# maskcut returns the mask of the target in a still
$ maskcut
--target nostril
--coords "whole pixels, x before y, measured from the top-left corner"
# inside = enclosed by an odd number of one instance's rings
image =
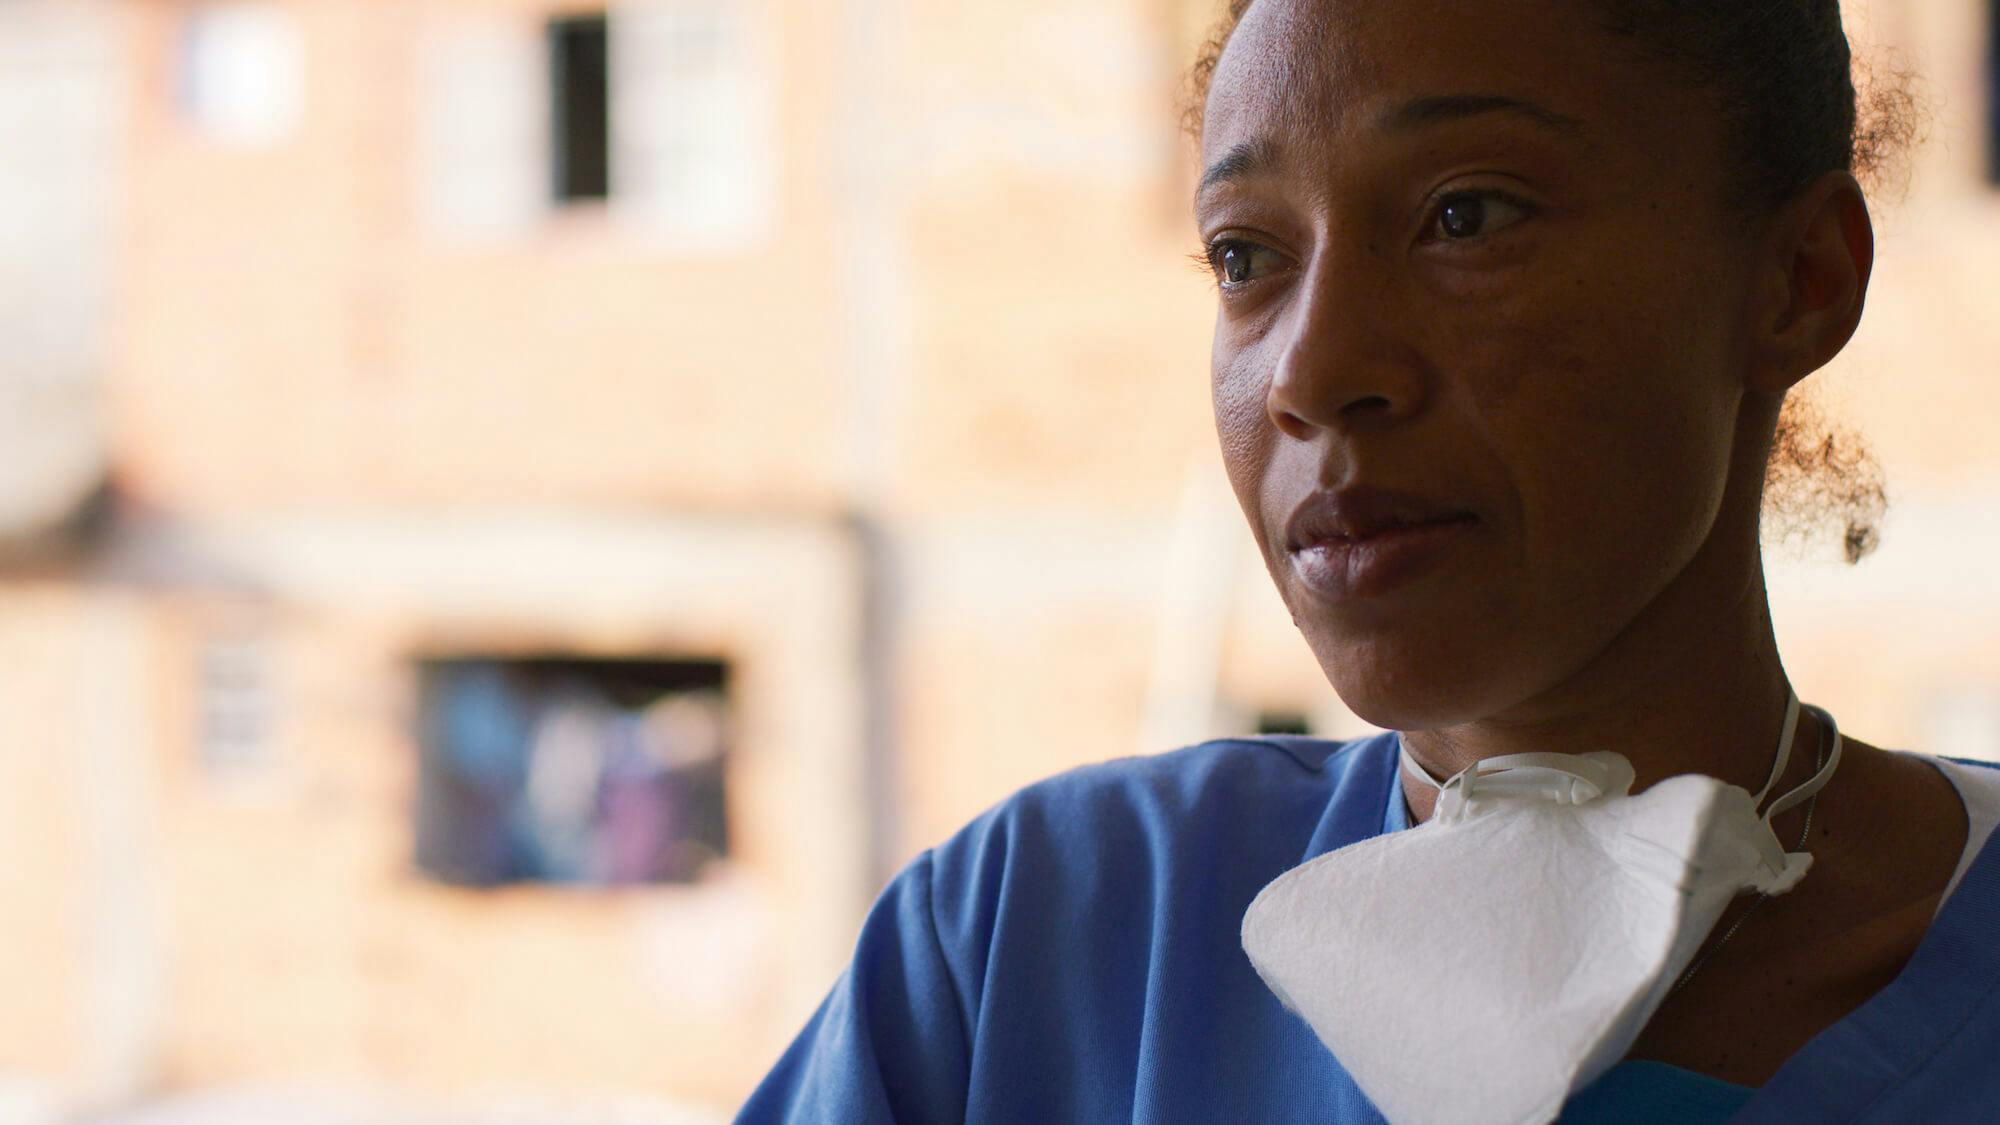
[[[1309,439],[1315,431],[1327,428],[1387,425],[1417,411],[1424,395],[1419,372],[1363,356],[1348,358],[1319,356],[1296,346],[1288,349],[1272,373],[1266,389],[1268,413],[1280,430],[1293,437]]]

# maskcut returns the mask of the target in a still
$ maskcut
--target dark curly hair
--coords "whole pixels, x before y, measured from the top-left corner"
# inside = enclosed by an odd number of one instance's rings
[[[1872,187],[1888,187],[1902,166],[1900,156],[1920,135],[1922,119],[1908,73],[1897,69],[1873,76],[1853,60],[1837,0],[1583,0],[1598,12],[1608,32],[1676,65],[1711,96],[1723,118],[1737,171],[1734,199],[1748,212],[1770,211],[1825,171],[1850,170]],[[1828,423],[1812,399],[1795,391],[1784,400],[1765,471],[1765,529],[1781,540],[1802,539],[1829,525],[1838,526],[1842,554],[1852,564],[1876,548],[1887,499],[1880,464],[1856,434]],[[1208,86],[1223,49],[1253,0],[1227,0],[1220,25],[1200,50],[1189,73],[1182,121],[1189,135],[1198,138]]]

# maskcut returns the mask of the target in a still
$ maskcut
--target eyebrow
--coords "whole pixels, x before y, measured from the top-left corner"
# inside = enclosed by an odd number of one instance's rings
[[[1279,159],[1278,145],[1267,137],[1235,144],[1203,173],[1195,193],[1197,198],[1218,183],[1245,178],[1267,170],[1276,165]]]
[[[1397,105],[1378,117],[1377,126],[1387,132],[1405,132],[1494,113],[1507,113],[1521,116],[1587,145],[1590,143],[1587,129],[1580,119],[1561,114],[1531,102],[1499,95],[1473,94],[1422,96]],[[1203,172],[1195,193],[1197,199],[1215,185],[1256,175],[1278,165],[1281,154],[1275,142],[1266,137],[1237,144]]]
[[[1389,110],[1378,118],[1378,126],[1388,131],[1403,131],[1495,113],[1507,113],[1522,116],[1574,139],[1588,142],[1588,132],[1583,122],[1576,118],[1561,114],[1534,103],[1506,96],[1482,94],[1453,94],[1421,97],[1405,102]]]

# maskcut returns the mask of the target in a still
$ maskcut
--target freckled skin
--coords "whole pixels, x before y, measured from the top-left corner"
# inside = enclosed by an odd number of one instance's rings
[[[1730,152],[1716,108],[1687,77],[1598,28],[1587,0],[1256,0],[1232,36],[1212,78],[1201,135],[1205,168],[1247,141],[1275,145],[1278,162],[1197,196],[1195,218],[1203,244],[1256,245],[1255,270],[1220,293],[1211,367],[1216,428],[1229,478],[1278,589],[1333,687],[1363,720],[1401,731],[1415,756],[1440,777],[1497,753],[1615,749],[1633,761],[1641,789],[1668,775],[1697,771],[1757,790],[1779,732],[1787,683],[1770,621],[1757,536],[1763,466],[1784,393],[1839,352],[1858,324],[1873,258],[1866,204],[1850,175],[1830,171],[1767,215],[1731,211]],[[1923,936],[1966,837],[1964,812],[1950,784],[1925,764],[1848,737],[1840,771],[1816,801],[1810,877],[1760,911],[1649,1024],[1632,1056],[1674,1062],[1733,1082],[1761,1083],[1806,1041],[1893,979]],[[1359,484],[1415,493],[1477,515],[1445,566],[1378,596],[1330,603],[1298,581],[1285,540],[1285,520],[1312,491]],[[1566,131],[1508,112],[1388,129],[1384,116],[1414,98],[1471,94],[1527,101],[1574,122]],[[1462,187],[1512,196],[1474,238],[1439,238],[1437,200]],[[1780,792],[1810,775],[1821,731],[1802,719]],[[1418,819],[1428,818],[1434,793],[1406,776],[1404,793]],[[1773,822],[1788,847],[1805,827],[1802,807]]]

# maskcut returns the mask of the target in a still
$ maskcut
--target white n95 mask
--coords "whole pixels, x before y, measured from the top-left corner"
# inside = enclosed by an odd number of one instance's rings
[[[1633,767],[1619,753],[1513,755],[1479,762],[1441,784],[1435,815],[1423,825],[1354,843],[1291,869],[1263,889],[1244,916],[1242,944],[1260,975],[1285,1006],[1303,1017],[1367,1096],[1395,1125],[1507,1125],[1552,1121],[1568,1098],[1623,1057],[1736,894],[1786,892],[1806,873],[1811,855],[1784,852],[1769,822],[1825,785],[1840,760],[1838,732],[1822,769],[1759,816],[1756,807],[1784,771],[1800,705],[1790,694],[1771,779],[1759,794],[1699,774],[1670,777],[1633,796]],[[1404,750],[1404,764],[1422,778],[1427,775]]]

